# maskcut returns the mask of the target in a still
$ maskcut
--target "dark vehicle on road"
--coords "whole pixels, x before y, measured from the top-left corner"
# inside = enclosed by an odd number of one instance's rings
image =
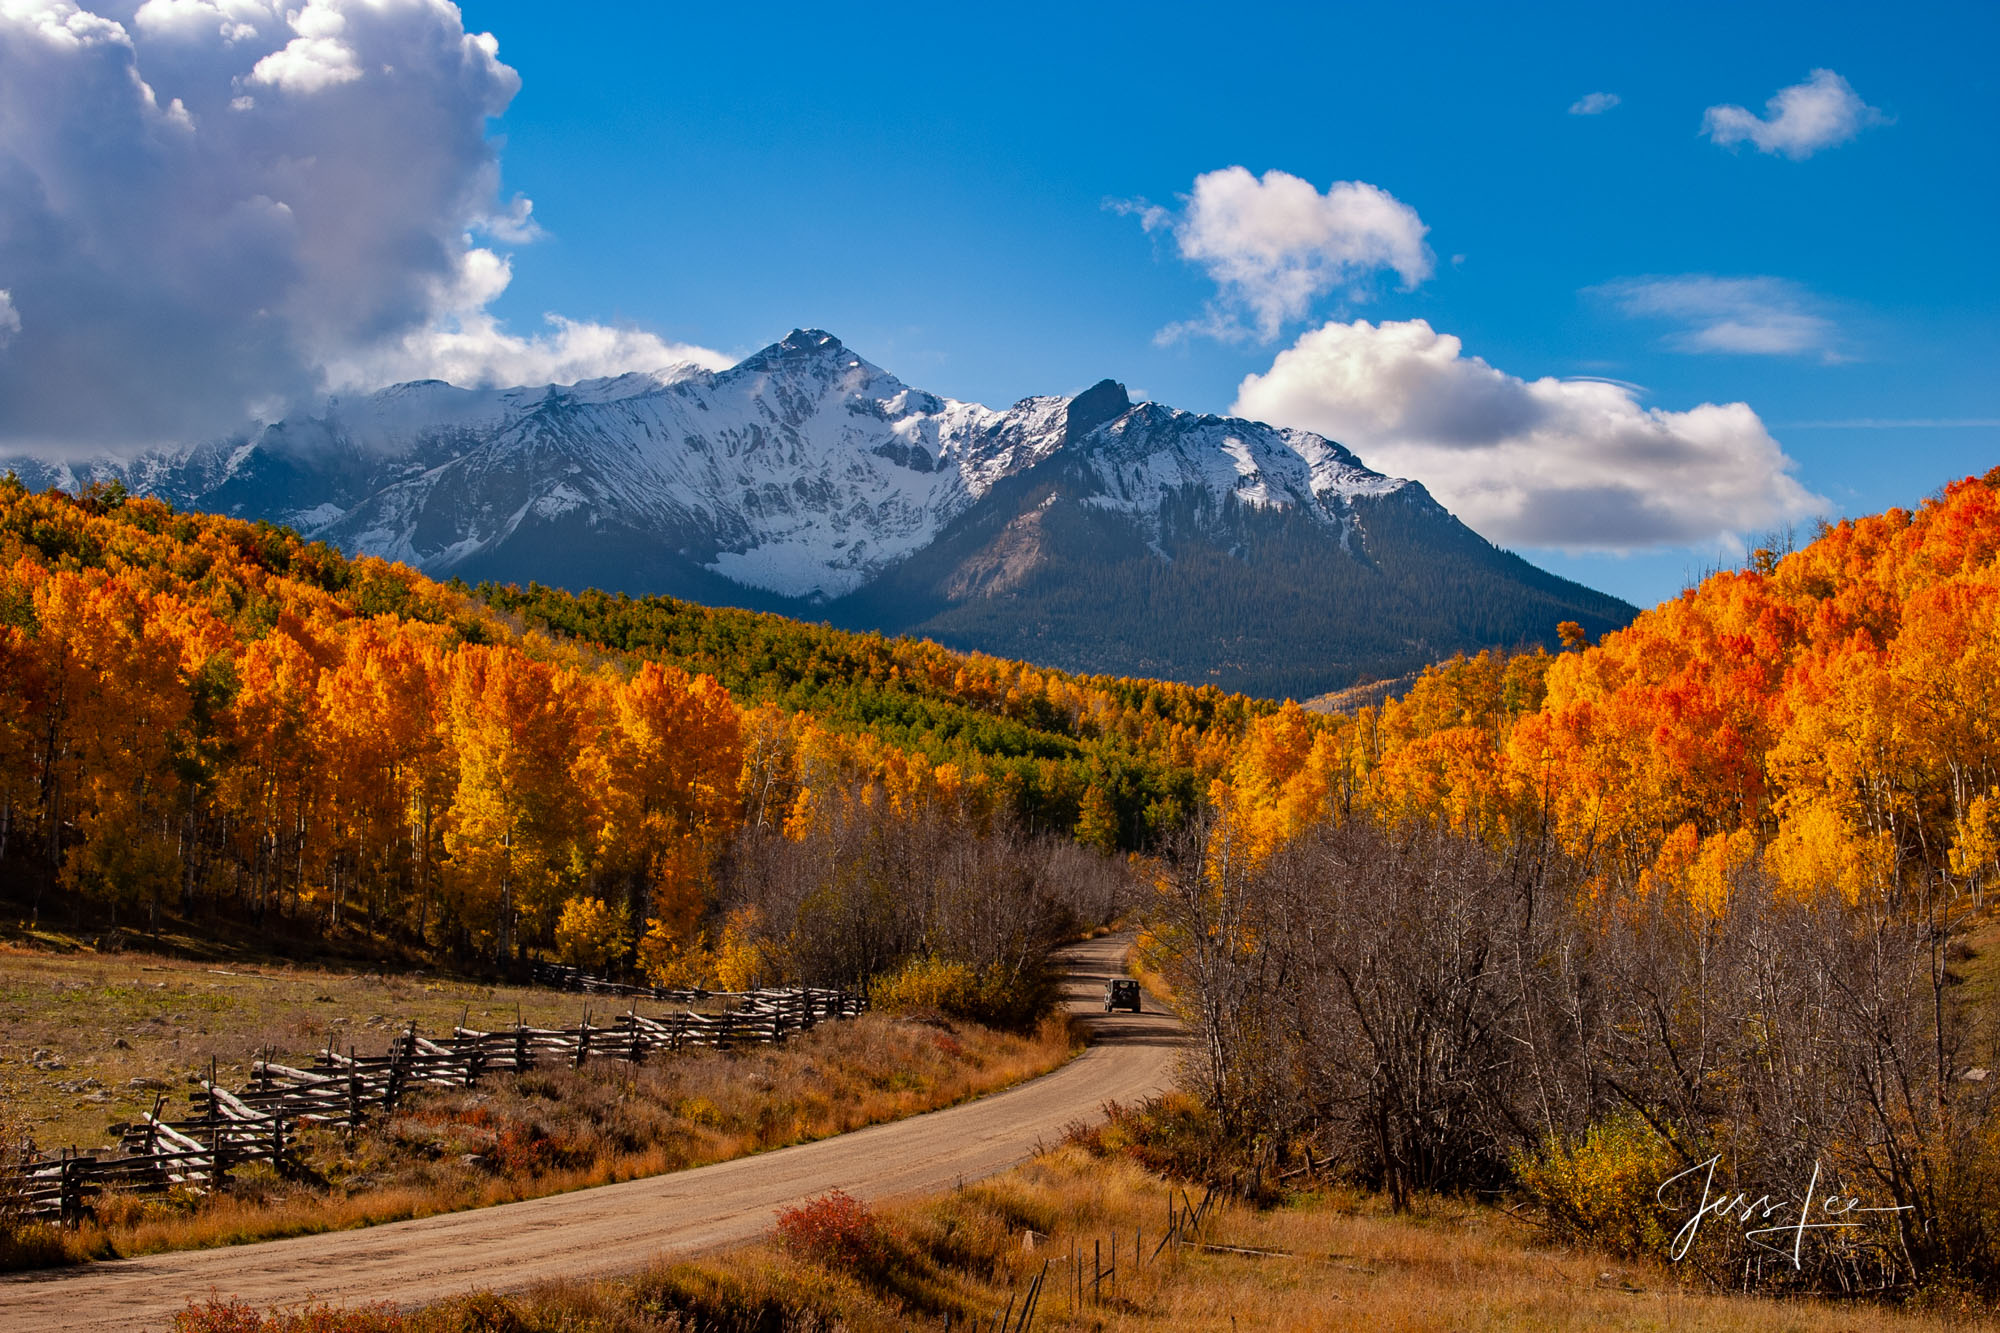
[[[1109,1013],[1122,1008],[1136,1013],[1141,1011],[1140,989],[1137,981],[1129,978],[1118,978],[1107,981],[1105,995],[1105,1012]]]

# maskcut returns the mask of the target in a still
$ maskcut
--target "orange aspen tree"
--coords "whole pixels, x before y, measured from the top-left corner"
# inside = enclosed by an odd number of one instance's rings
[[[447,690],[447,723],[458,775],[453,803],[445,822],[443,843],[450,859],[447,875],[461,919],[502,958],[521,947],[521,924],[551,926],[565,887],[580,878],[584,827],[580,800],[570,779],[585,715],[578,680],[506,648],[468,645],[451,658]]]

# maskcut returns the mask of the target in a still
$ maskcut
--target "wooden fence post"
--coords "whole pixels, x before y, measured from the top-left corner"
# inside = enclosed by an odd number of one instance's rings
[[[58,1225],[65,1227],[71,1227],[80,1223],[80,1201],[75,1181],[75,1161],[70,1155],[70,1149],[65,1148],[58,1169]]]
[[[403,1078],[404,1066],[403,1052],[405,1048],[401,1039],[392,1044],[383,1098],[383,1109],[385,1113],[393,1110],[399,1101]],[[414,1039],[414,1024],[412,1024],[410,1035],[412,1047]]]
[[[208,1126],[210,1133],[211,1166],[209,1184],[211,1192],[218,1187],[226,1171],[219,1099],[215,1096],[216,1060],[212,1054],[207,1088]]]
[[[361,1097],[359,1067],[356,1059],[354,1046],[350,1045],[349,1062],[347,1068],[348,1114],[347,1133],[350,1138],[357,1131],[361,1121]]]

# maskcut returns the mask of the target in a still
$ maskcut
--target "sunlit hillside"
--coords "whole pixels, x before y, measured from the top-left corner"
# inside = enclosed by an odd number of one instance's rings
[[[492,603],[377,559],[351,559],[278,528],[192,514],[117,491],[32,494],[9,480],[0,486],[0,873],[26,916],[67,904],[145,928],[165,915],[266,927],[309,920],[319,935],[492,953],[550,943],[569,903],[628,904],[629,926],[668,953],[693,939],[716,902],[716,867],[761,829],[782,843],[878,809],[909,825],[924,811],[991,834],[996,823],[1105,850],[1138,845],[1179,820],[1226,765],[1247,723],[1275,706],[1208,688],[1077,678],[1005,661],[686,604],[486,589]]]
[[[1499,842],[1547,833],[1607,886],[1715,881],[1761,848],[1781,882],[1796,891],[1835,884],[1851,897],[1869,884],[1946,875],[1974,892],[1992,876],[2000,837],[2000,470],[1952,485],[1918,507],[1840,523],[1791,554],[1757,551],[1749,568],[1716,574],[1598,642],[1556,655],[1482,656],[1433,668],[1398,699],[1327,726],[1289,711],[1258,723],[1222,794],[1272,838],[1326,815],[1367,808],[1390,818],[1435,816]]]

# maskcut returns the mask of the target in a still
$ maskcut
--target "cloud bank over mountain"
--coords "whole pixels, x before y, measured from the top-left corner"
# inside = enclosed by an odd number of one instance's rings
[[[537,336],[510,334],[488,311],[510,278],[507,257],[491,247],[534,238],[530,203],[500,198],[498,157],[485,129],[520,87],[491,35],[466,32],[456,7],[438,0],[312,0],[299,9],[247,0],[155,0],[88,11],[67,0],[15,0],[0,9],[0,441],[43,450],[126,448],[202,436],[275,414],[325,391],[433,374],[468,383],[549,381],[721,358],[644,333],[557,318]]]
[[[1748,404],[1702,404],[1681,413],[1642,406],[1630,386],[1597,380],[1522,379],[1465,354],[1460,340],[1418,320],[1377,324],[1328,322],[1279,354],[1268,371],[1244,378],[1232,414],[1321,433],[1351,447],[1370,467],[1420,479],[1457,516],[1494,541],[1508,545],[1622,551],[1729,541],[1734,535],[1820,512],[1826,504],[1791,477],[1791,462]]]

